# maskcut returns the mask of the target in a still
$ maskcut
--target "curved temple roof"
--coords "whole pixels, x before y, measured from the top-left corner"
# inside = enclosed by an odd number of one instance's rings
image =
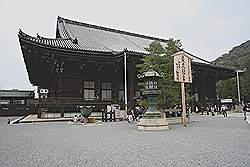
[[[36,44],[53,48],[65,49],[69,50],[82,51],[96,52],[103,53],[113,53],[113,54],[121,52],[125,49],[129,52],[139,54],[149,54],[145,49],[154,41],[159,41],[163,43],[169,40],[147,36],[114,29],[98,26],[80,22],[69,20],[58,16],[57,23],[56,38],[45,38],[38,35],[35,37],[30,36],[24,33],[20,30],[18,35],[20,39]],[[191,56],[195,64],[209,67],[231,71],[234,71],[234,69],[228,67],[220,66],[216,66],[211,64],[207,61],[182,50]]]
[[[40,44],[46,46],[65,49],[81,50],[85,51],[104,52],[110,52],[115,53],[123,51],[126,47],[126,51],[143,54],[149,54],[145,49],[155,40],[162,42],[167,42],[168,40],[137,34],[108,28],[74,21],[58,17],[57,24],[57,38],[45,38],[38,35],[35,37],[26,34],[20,30],[18,36],[23,39],[24,39],[33,43]]]
[[[62,38],[73,38],[71,39],[77,38],[80,46],[83,50],[101,51],[108,52],[116,52],[123,51],[125,47],[129,51],[147,54],[148,52],[144,49],[147,47],[154,41],[157,40],[161,42],[167,42],[167,40],[158,38],[151,37],[143,35],[113,29],[84,23],[74,21],[58,17],[57,24],[57,36],[60,36]]]

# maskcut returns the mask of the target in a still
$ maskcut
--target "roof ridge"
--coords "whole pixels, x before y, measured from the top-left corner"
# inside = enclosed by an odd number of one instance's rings
[[[35,37],[25,33],[20,29],[19,30],[18,35],[20,35],[27,38],[30,38],[44,40],[72,40],[70,41],[74,40],[70,38],[51,38],[40,36],[37,32],[37,37]]]
[[[51,38],[41,36],[37,37],[37,38],[45,40],[72,40],[72,38]],[[34,38],[36,38],[35,36]]]
[[[143,34],[134,33],[126,31],[118,30],[113,28],[109,28],[105,27],[92,24],[85,23],[77,21],[71,20],[58,16],[58,18],[57,18],[59,22],[61,21],[65,21],[63,22],[76,25],[81,26],[92,28],[106,31],[113,32],[126,35],[130,35],[131,36],[143,38],[152,40],[156,40],[162,42],[168,42],[168,40],[166,39],[159,38],[150,36],[142,35]]]

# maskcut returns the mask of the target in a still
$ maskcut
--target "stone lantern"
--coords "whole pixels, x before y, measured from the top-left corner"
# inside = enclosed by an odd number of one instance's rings
[[[158,89],[158,82],[161,77],[157,72],[152,69],[149,70],[142,75],[141,76],[137,76],[145,82],[145,89],[144,94],[147,100],[149,105],[147,110],[144,114],[143,118],[140,119],[138,123],[138,129],[141,130],[164,130],[169,129],[168,126],[168,124],[166,118],[163,118],[160,113],[157,109],[156,107],[157,97],[160,93],[160,92]]]

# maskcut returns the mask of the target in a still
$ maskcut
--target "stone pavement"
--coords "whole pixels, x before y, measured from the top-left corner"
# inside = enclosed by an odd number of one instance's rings
[[[129,124],[125,122],[117,122],[97,124],[92,124],[92,126],[76,125],[70,125],[65,122],[19,124],[9,125],[5,124],[6,118],[0,118],[0,166],[9,167],[15,166],[32,167],[36,166],[41,167],[58,166],[62,167],[75,166],[102,167],[119,166],[136,166],[140,167],[145,166],[149,167],[162,166],[186,166],[195,167],[199,166],[224,167],[243,167],[250,166],[250,127],[242,117],[231,115],[225,119],[223,116],[198,115],[192,117],[192,123],[185,128],[178,124],[170,126],[171,130],[154,132],[152,131],[138,131],[135,124]]]
[[[244,116],[242,112],[240,113],[231,112],[230,111],[229,116],[237,117],[241,117],[240,118],[244,119]],[[249,125],[250,121],[250,112],[247,112],[247,119],[246,121]]]

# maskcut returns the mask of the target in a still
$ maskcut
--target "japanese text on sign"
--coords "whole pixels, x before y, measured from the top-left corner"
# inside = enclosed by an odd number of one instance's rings
[[[179,52],[174,55],[174,80],[177,82],[192,83],[192,79],[191,64],[191,58],[187,56],[184,52]]]

